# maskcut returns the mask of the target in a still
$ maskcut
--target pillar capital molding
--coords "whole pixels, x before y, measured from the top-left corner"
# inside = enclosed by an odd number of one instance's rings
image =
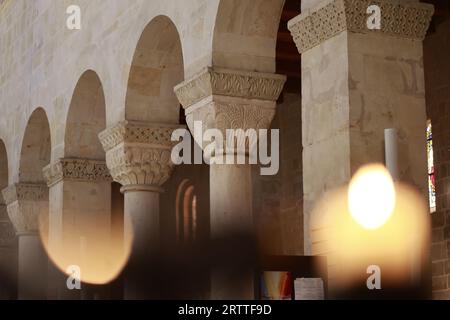
[[[174,166],[171,160],[171,154],[173,146],[178,142],[171,140],[171,136],[174,130],[184,128],[184,126],[171,124],[158,124],[146,122],[132,121],[123,121],[99,134],[99,138],[106,152],[106,163],[114,180],[123,186],[138,185],[143,185],[159,187],[169,179]]]
[[[19,183],[10,186],[2,191],[3,196],[6,204],[9,218],[13,225],[18,235],[29,234],[34,234],[38,232],[41,218],[45,218],[41,215],[48,209],[48,187],[44,184]]]
[[[227,130],[269,129],[276,112],[276,103],[283,89],[286,79],[283,75],[216,68],[207,68],[195,77],[175,87],[175,92],[186,113],[186,121],[192,132],[195,122],[202,122],[202,133],[209,129],[218,129],[224,137],[224,153],[230,154],[236,151],[233,147],[233,139],[227,139]],[[246,152],[251,148],[246,137],[239,133],[236,139],[238,146],[244,144]],[[203,141],[196,141],[204,150]],[[204,154],[208,158],[214,154]]]
[[[425,37],[434,13],[434,9],[433,5],[422,3],[416,3],[403,1],[381,0],[327,0],[301,14],[289,21],[288,27],[301,54],[344,31],[365,34],[382,34],[399,38],[423,41]],[[370,5],[378,5],[381,10],[382,21],[380,30],[369,30],[367,27],[367,20],[369,17],[367,10]]]
[[[43,169],[43,173],[49,187],[53,186],[59,182],[64,180],[92,182],[105,181],[105,182],[112,181],[112,178],[106,165],[106,161],[83,159],[65,158],[57,161],[49,165]]]
[[[286,81],[286,77],[282,75],[274,74],[215,68],[208,67],[191,79],[184,82],[175,87],[175,92],[181,104],[186,109],[203,100],[213,95],[272,101],[276,101],[279,97]]]
[[[15,202],[20,201],[48,201],[48,189],[45,184],[23,183],[16,183],[2,190],[3,197],[7,206]]]

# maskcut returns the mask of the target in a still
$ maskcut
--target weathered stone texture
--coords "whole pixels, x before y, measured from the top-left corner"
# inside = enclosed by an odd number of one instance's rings
[[[431,258],[433,265],[433,299],[450,299],[450,282],[446,281],[450,273],[450,191],[449,187],[450,167],[450,93],[450,60],[447,55],[450,50],[450,21],[446,21],[438,26],[436,30],[427,37],[424,46],[424,59],[426,86],[427,116],[431,120],[433,131],[433,141],[436,178],[436,212],[432,214],[432,245]]]

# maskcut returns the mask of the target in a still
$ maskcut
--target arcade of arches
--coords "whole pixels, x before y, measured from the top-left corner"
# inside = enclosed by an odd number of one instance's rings
[[[450,154],[450,58],[450,6],[443,0],[374,1],[382,7],[382,29],[369,31],[366,26],[368,0],[136,0],[106,1],[72,0],[82,11],[82,30],[69,30],[64,26],[67,16],[64,1],[4,0],[0,2],[0,241],[0,299],[206,298],[254,298],[254,283],[244,265],[237,280],[230,271],[210,271],[210,263],[228,265],[226,256],[213,259],[204,253],[212,242],[224,248],[224,255],[247,245],[266,255],[303,256],[327,255],[320,246],[326,234],[311,222],[313,207],[325,192],[348,182],[357,169],[368,162],[384,162],[384,128],[398,129],[399,179],[413,186],[432,202],[429,268],[426,275],[433,299],[450,299]],[[258,165],[174,165],[171,161],[172,131],[182,128],[192,129],[193,122],[201,120],[211,129],[280,129],[280,168],[275,176],[260,176]],[[70,259],[81,264],[82,290],[69,290],[65,282]],[[427,174],[427,124],[432,124],[432,152]],[[340,267],[329,262],[328,277],[330,291]]]

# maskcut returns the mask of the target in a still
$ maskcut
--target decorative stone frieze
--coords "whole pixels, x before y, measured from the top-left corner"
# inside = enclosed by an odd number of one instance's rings
[[[50,187],[63,180],[95,182],[98,181],[112,181],[112,178],[106,165],[105,161],[82,159],[61,159],[56,162],[49,165],[43,169],[44,176],[47,180],[48,186]]]
[[[173,131],[184,127],[179,125],[157,124],[133,121],[124,121],[106,130],[99,135],[100,140],[106,152],[106,163],[114,180],[125,186],[140,185],[159,187],[168,180],[174,166],[171,160],[171,154],[173,146],[178,142],[171,142],[171,136]]]
[[[276,109],[276,103],[282,90],[287,77],[281,75],[252,72],[208,68],[197,76],[175,87],[177,97],[185,109],[188,126],[194,131],[194,122],[201,122],[203,132],[209,129],[219,129],[225,139],[224,144],[227,150],[221,150],[225,153],[235,153],[237,148],[244,147],[246,154],[252,148],[247,137],[242,132],[235,135],[233,139],[226,135],[228,130],[268,129],[275,115]],[[207,146],[205,141],[196,139],[198,144],[203,147]],[[214,154],[205,154],[206,159]]]
[[[196,77],[175,87],[175,92],[180,102],[185,109],[202,100],[212,95],[216,95],[254,99],[272,101],[276,101],[281,93],[286,80],[285,76],[274,74],[239,71],[215,68],[207,68]]]
[[[48,201],[48,187],[44,184],[35,184],[19,183],[10,186],[2,191],[3,197],[7,206],[17,201]]]
[[[41,219],[48,209],[48,187],[44,184],[32,184],[20,183],[10,186],[2,191],[6,204],[9,218],[15,229],[17,234],[26,234],[38,232]]]
[[[344,31],[367,34],[372,33],[384,34],[390,36],[422,41],[425,37],[433,15],[434,9],[432,5],[423,3],[415,3],[403,1],[379,0],[331,0],[323,2],[317,7],[310,9],[288,22],[288,27],[291,32],[300,53],[305,52],[312,48]],[[381,10],[381,29],[370,30],[367,26],[367,20],[369,16],[366,9],[371,5],[378,5]]]

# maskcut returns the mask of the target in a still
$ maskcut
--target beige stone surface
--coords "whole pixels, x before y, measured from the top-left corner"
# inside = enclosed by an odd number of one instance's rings
[[[191,1],[177,0],[157,1],[153,0],[125,1],[93,1],[89,0],[61,1],[45,0],[41,1],[9,0],[2,4],[0,15],[0,42],[2,43],[0,59],[0,137],[5,143],[10,161],[10,181],[18,181],[19,161],[23,135],[30,115],[38,107],[44,108],[50,123],[52,148],[52,159],[56,160],[64,155],[60,146],[64,145],[64,140],[69,109],[78,80],[88,70],[93,70],[97,73],[103,87],[106,105],[107,124],[112,125],[125,119],[125,107],[129,75],[136,47],[144,29],[155,17],[166,16],[172,21],[180,38],[185,77],[189,77],[208,65],[212,65],[212,45],[219,0],[195,0]],[[82,13],[82,30],[68,30],[65,25],[67,17],[66,8],[71,4],[79,5]],[[145,89],[150,84],[143,84]]]

